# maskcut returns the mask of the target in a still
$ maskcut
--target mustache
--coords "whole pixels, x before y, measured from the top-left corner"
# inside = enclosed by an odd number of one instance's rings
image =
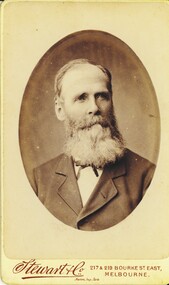
[[[76,122],[72,122],[72,124],[71,124],[73,128],[76,128],[76,130],[81,130],[88,129],[97,124],[101,124],[100,125],[105,128],[106,127],[110,126],[110,122],[106,119],[99,115],[91,117],[84,118],[84,119],[77,122],[76,120]]]

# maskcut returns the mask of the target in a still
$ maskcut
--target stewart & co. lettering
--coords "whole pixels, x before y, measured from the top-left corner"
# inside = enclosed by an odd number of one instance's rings
[[[37,263],[35,259],[32,259],[28,261],[23,261],[15,265],[13,269],[13,273],[16,274],[22,274],[21,279],[40,278],[63,277],[81,277],[85,276],[83,274],[85,262],[83,261],[73,265],[66,263],[59,265],[55,267],[50,267],[46,264],[45,266],[40,263]]]

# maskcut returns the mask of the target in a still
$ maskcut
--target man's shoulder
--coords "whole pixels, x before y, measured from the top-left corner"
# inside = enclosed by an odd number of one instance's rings
[[[151,162],[151,161],[146,158],[145,158],[129,149],[126,149],[126,150],[123,157],[128,168],[135,167],[137,170],[138,168],[142,169],[155,168],[155,164]]]
[[[58,165],[62,162],[62,163],[66,163],[66,162],[69,158],[66,154],[62,153],[61,154],[56,157],[55,157],[40,165],[35,168],[36,171],[46,171],[50,169],[54,169],[57,168]]]

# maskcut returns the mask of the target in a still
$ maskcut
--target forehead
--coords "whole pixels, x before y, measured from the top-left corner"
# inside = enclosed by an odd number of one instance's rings
[[[74,66],[69,70],[67,71],[63,77],[61,85],[62,87],[62,92],[64,93],[67,91],[71,92],[72,89],[77,92],[82,90],[81,89],[86,89],[87,90],[83,90],[82,91],[87,92],[89,88],[95,88],[93,87],[100,88],[106,88],[108,79],[106,75],[101,69],[96,66],[87,63],[85,64],[78,64]]]

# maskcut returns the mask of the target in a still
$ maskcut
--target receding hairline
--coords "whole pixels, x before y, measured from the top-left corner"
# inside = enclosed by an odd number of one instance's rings
[[[89,62],[84,62],[80,63],[82,62],[78,62],[76,63],[75,63],[68,68],[64,74],[64,75],[68,73],[68,72],[73,70],[77,68],[79,66],[83,66],[81,67],[86,66],[91,66],[98,69],[102,71],[100,67],[100,65],[95,65]]]
[[[86,59],[76,59],[70,61],[59,69],[57,73],[56,72],[54,87],[55,95],[55,99],[56,101],[59,96],[60,98],[61,90],[61,84],[64,77],[68,72],[74,69],[79,65],[89,65],[94,66],[101,70],[106,77],[108,82],[108,88],[111,93],[112,91],[112,77],[110,71],[106,68],[101,65],[96,63],[93,61]]]
[[[93,72],[98,72],[98,77],[99,75],[103,75],[108,82],[108,78],[106,74],[96,65],[94,65],[90,63],[77,63],[75,64],[68,69],[63,75],[61,79],[61,84],[63,81],[63,85],[64,83],[65,78],[71,74],[71,78],[73,78],[72,76],[72,72],[74,75],[74,73],[78,75],[78,73],[82,71],[83,74],[89,74],[90,77],[90,74],[93,74]]]

